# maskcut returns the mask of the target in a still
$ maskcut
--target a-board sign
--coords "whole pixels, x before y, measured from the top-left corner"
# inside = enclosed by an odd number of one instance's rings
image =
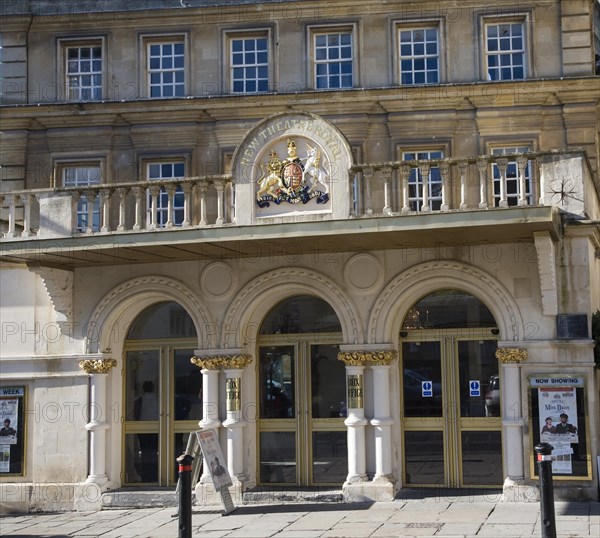
[[[216,491],[219,492],[223,489],[233,485],[231,477],[227,469],[224,456],[220,446],[216,430],[211,429],[201,430],[196,432],[197,437],[204,457],[208,464],[208,469],[210,474]]]

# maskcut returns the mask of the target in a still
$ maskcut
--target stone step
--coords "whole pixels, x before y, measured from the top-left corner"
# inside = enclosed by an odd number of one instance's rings
[[[279,504],[290,503],[339,503],[344,501],[342,491],[337,489],[313,488],[277,488],[257,487],[244,492],[242,496],[242,500],[244,504],[268,504],[275,503]]]
[[[102,494],[102,510],[136,508],[148,508],[177,507],[179,502],[178,497],[175,492],[175,488],[123,488],[112,491],[109,491]],[[192,492],[192,504],[194,501],[194,495]]]
[[[281,504],[304,503],[337,503],[344,502],[342,491],[336,489],[314,488],[276,488],[258,487],[243,492],[242,499],[242,504]],[[179,499],[174,488],[123,488],[112,491],[102,493],[102,510],[120,509],[149,508],[178,507]],[[195,495],[192,491],[192,505],[195,505]]]

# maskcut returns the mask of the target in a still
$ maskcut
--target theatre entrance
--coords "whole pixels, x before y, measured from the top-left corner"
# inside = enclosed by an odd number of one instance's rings
[[[190,362],[197,344],[196,330],[191,318],[181,306],[172,302],[164,302],[153,305],[140,314],[130,328],[125,345],[124,355],[123,390],[125,397],[122,450],[123,454],[122,484],[127,485],[174,486],[178,477],[176,458],[184,452],[189,433],[198,429],[198,423],[202,416],[202,380],[200,370]]]
[[[400,342],[402,392],[403,484],[410,486],[433,486],[453,488],[468,487],[497,487],[502,485],[504,476],[502,454],[500,384],[498,361],[495,356],[498,332],[491,312],[483,303],[471,295],[455,290],[444,290],[427,296],[414,305],[403,324]]]
[[[297,296],[280,303],[266,317],[261,327],[258,345],[257,378],[258,382],[257,391],[259,401],[258,418],[258,483],[263,484],[288,486],[341,485],[347,477],[347,435],[344,420],[346,413],[345,390],[345,366],[337,357],[342,336],[338,319],[332,308],[323,300],[310,296]]]

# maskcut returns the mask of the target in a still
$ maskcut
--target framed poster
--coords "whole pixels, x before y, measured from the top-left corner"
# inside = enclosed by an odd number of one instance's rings
[[[540,443],[548,443],[553,446],[552,457],[552,472],[554,477],[568,479],[591,478],[590,457],[588,447],[588,432],[585,401],[585,379],[582,375],[542,374],[529,377],[532,443],[532,477],[538,476],[534,446]]]
[[[5,476],[24,475],[25,418],[25,386],[2,386],[0,390],[0,477]]]

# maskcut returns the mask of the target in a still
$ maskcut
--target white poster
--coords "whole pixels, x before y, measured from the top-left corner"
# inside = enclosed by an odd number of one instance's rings
[[[206,430],[201,430],[196,432],[197,437],[204,457],[208,463],[209,471],[215,487],[215,491],[219,492],[223,488],[231,486],[233,484],[225,463],[224,457],[219,443],[217,433],[213,428]]]
[[[0,399],[0,445],[10,445],[17,444],[17,431],[19,427],[18,420],[18,399]]]

